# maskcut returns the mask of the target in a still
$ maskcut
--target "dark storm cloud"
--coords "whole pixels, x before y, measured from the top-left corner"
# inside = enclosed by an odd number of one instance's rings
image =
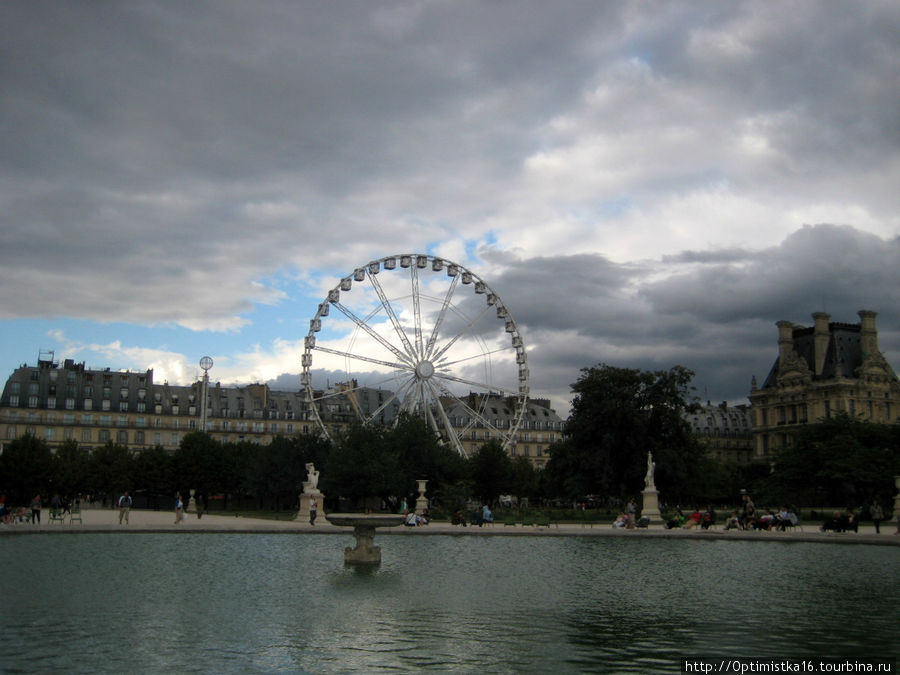
[[[794,2],[789,13],[776,3],[508,2],[33,2],[0,2],[0,278],[2,319],[64,317],[238,331],[260,304],[290,304],[334,285],[330,277],[387,254],[427,250],[469,266],[494,286],[524,331],[535,389],[564,397],[579,368],[601,362],[640,367],[687,365],[722,399],[744,396],[750,375],[764,376],[774,354],[774,320],[798,320],[823,307],[847,322],[863,307],[879,311],[882,340],[896,352],[897,277],[898,92],[900,9],[896,2]],[[805,222],[848,222],[854,228],[798,228]]]
[[[845,226],[820,225],[799,229],[778,246],[756,251],[731,251],[724,255],[698,256],[689,252],[666,257],[662,264],[637,267],[613,264],[598,255],[522,260],[493,281],[514,313],[527,342],[534,389],[563,397],[579,369],[602,363],[624,367],[666,369],[678,364],[695,370],[700,397],[736,401],[746,398],[753,375],[762,381],[777,356],[777,321],[784,319],[802,325],[812,325],[811,312],[828,311],[834,321],[858,323],[857,311],[867,309],[879,312],[880,347],[896,368],[900,356],[900,238],[888,240]]]

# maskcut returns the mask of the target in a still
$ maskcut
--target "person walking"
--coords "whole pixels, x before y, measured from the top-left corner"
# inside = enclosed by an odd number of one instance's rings
[[[315,496],[311,497],[310,496],[309,505],[310,521],[310,525],[314,525],[317,515],[317,500]]]
[[[875,527],[876,534],[880,534],[880,524],[884,517],[884,513],[882,508],[879,504],[877,498],[874,498],[869,510],[870,515]]]
[[[180,493],[176,493],[175,512],[175,524],[177,524],[184,520],[184,507],[182,499]]]
[[[128,491],[125,491],[120,497],[118,501],[119,517],[119,524],[121,525],[124,517],[125,525],[129,524],[129,514],[132,503],[132,499],[130,496]]]
[[[40,525],[41,517],[42,501],[40,495],[36,494],[33,499],[31,503],[32,519],[32,523]]]

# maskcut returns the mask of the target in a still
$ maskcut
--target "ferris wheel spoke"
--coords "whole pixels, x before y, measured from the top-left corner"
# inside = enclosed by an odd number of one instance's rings
[[[367,323],[340,302],[334,302],[334,306],[364,331],[383,346],[394,354],[403,361],[413,365],[409,356],[405,354],[379,334]]]
[[[380,406],[374,410],[367,420],[367,421],[371,421],[377,418],[383,411],[387,409],[390,404],[402,396],[409,388],[410,384],[415,380],[411,376],[398,390],[397,392],[393,392]]]
[[[468,385],[485,391],[501,393],[513,396],[518,396],[519,392],[492,384],[480,382],[436,371],[433,376],[442,380],[446,380]]]
[[[410,266],[410,271],[412,290],[412,297],[414,321],[416,360],[424,358],[421,309],[419,279],[416,264]]]
[[[398,319],[390,302],[385,293],[383,288],[375,275],[369,273],[368,277],[398,336],[407,352],[406,360],[412,361],[416,360],[416,353]]]
[[[444,394],[453,399],[469,414],[472,421],[465,429],[468,429],[480,423],[484,428],[489,429],[495,432],[504,439],[508,439],[512,436],[490,422],[485,415],[473,408],[460,398],[447,389]]]
[[[317,351],[347,358],[350,358],[378,365],[382,365],[399,370],[411,371],[411,365],[407,363],[400,363],[387,361],[370,357],[355,353],[339,350],[317,345],[311,349]]]
[[[476,323],[487,313],[491,306],[486,306],[459,332],[452,338],[433,356],[432,360],[437,360],[460,338],[467,334]]]
[[[501,347],[496,349],[461,358],[454,361],[442,361],[435,364],[435,368],[443,368],[460,364],[465,362],[499,353],[508,352],[513,348],[509,347]]]
[[[459,275],[455,275],[452,279],[444,298],[442,305],[427,343],[424,354],[424,358],[431,358],[431,353],[433,349],[442,324],[459,281]]]
[[[435,402],[435,406],[446,433],[448,440],[453,443],[456,449],[462,456],[467,456],[462,445],[460,435],[453,426],[440,399],[440,393],[431,382],[428,382],[428,386],[432,394],[432,397]],[[436,427],[436,431],[441,432]]]

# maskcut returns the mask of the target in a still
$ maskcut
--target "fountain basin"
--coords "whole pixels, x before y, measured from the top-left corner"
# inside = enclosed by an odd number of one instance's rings
[[[401,514],[367,514],[340,513],[336,514],[328,514],[324,517],[333,525],[345,527],[353,527],[356,540],[356,548],[346,547],[344,553],[345,564],[358,565],[378,565],[381,561],[381,549],[373,544],[375,529],[379,527],[389,527],[401,525],[405,522],[405,517]]]

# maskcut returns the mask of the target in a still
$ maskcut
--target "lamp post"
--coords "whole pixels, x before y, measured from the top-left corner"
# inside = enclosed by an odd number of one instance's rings
[[[200,423],[199,428],[204,434],[207,430],[208,402],[208,385],[209,381],[208,372],[213,365],[213,359],[208,356],[203,356],[200,361],[200,367],[204,372],[201,389],[201,410]]]

